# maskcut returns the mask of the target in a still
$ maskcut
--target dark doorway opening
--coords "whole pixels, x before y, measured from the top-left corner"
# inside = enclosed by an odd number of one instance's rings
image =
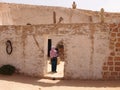
[[[52,40],[50,39],[48,39],[48,57],[50,57],[50,52],[52,44]]]

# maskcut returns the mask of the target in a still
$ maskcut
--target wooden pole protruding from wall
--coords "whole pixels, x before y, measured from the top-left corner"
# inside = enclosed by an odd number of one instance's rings
[[[56,13],[57,12],[53,11],[53,22],[55,25],[56,21]]]
[[[101,23],[104,23],[104,8],[101,8],[100,13]]]

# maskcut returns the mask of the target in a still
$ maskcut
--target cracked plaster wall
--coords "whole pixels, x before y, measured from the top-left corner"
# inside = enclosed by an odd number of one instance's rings
[[[35,76],[43,77],[46,72],[47,64],[46,65],[47,53],[47,39],[50,38],[52,39],[54,44],[56,44],[62,39],[64,43],[65,61],[64,73],[64,77],[67,79],[102,79],[102,71],[103,64],[107,58],[108,57],[109,49],[108,47],[109,43],[109,35],[108,29],[109,31],[107,24],[104,25],[100,24],[59,24],[57,25],[41,25],[21,26],[1,26],[0,29],[0,66],[4,65],[5,64],[11,64],[15,66],[18,70],[19,73],[23,73],[28,75]],[[6,47],[5,43],[8,39],[11,40],[13,47],[13,51],[11,55],[6,54]]]

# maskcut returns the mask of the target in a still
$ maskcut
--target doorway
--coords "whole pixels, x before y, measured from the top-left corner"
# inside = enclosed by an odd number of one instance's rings
[[[64,46],[63,42],[59,41],[58,43],[54,43],[57,42],[53,40],[55,39],[48,39],[48,41],[47,46],[48,44],[47,48],[48,46],[47,53],[48,58],[47,63],[47,72],[45,76],[45,77],[50,78],[62,79],[64,76]],[[55,46],[58,50],[58,57],[57,61],[60,61],[58,62],[57,63],[57,72],[55,73],[51,72],[51,64],[50,55],[50,51],[52,46]]]

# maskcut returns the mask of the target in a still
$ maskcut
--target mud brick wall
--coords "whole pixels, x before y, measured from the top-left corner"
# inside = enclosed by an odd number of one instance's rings
[[[110,38],[109,45],[110,53],[109,53],[107,61],[104,63],[103,70],[103,79],[120,79],[120,24],[110,24],[109,27],[110,31],[109,32],[109,40]]]

